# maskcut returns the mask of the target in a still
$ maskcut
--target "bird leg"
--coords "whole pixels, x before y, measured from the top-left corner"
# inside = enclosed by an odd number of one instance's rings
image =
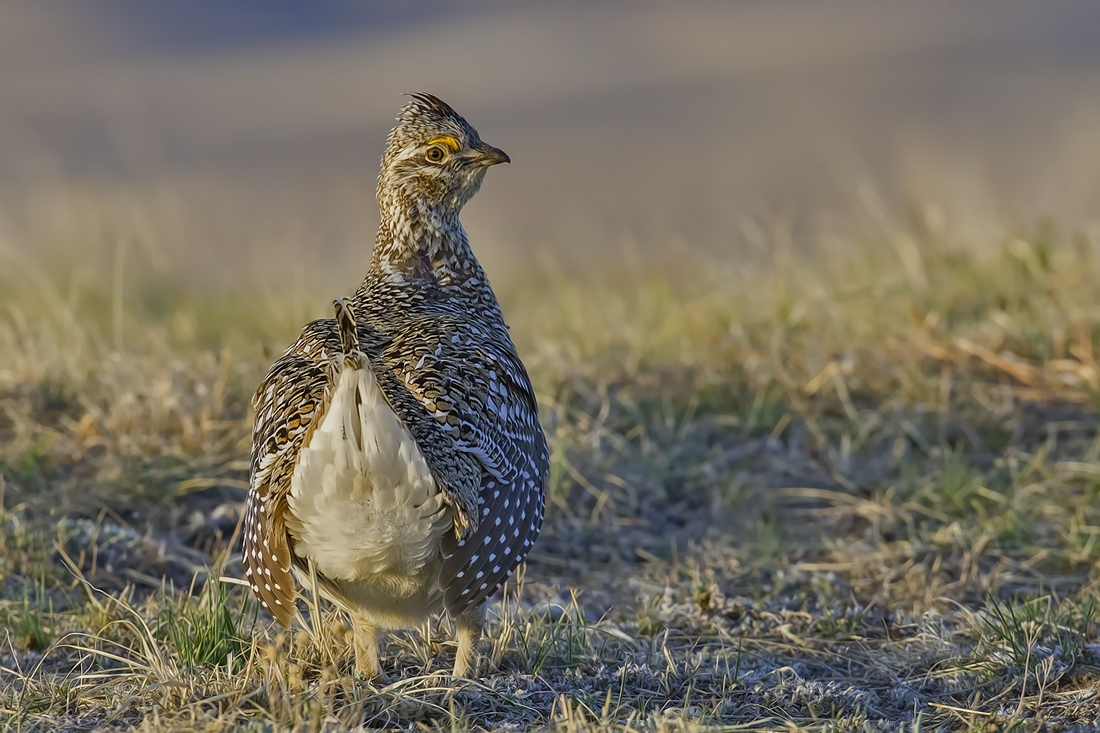
[[[476,672],[477,645],[480,640],[484,623],[484,604],[462,612],[457,620],[456,629],[457,647],[456,658],[453,670],[452,677],[465,677],[473,667]]]
[[[368,680],[385,683],[387,679],[381,669],[379,648],[378,629],[367,617],[352,610],[349,614],[352,623],[356,670],[361,676]]]

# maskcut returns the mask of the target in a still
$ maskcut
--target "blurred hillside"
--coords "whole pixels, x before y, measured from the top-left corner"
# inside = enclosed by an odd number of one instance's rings
[[[429,90],[448,100],[490,141],[510,152],[515,164],[494,171],[465,218],[475,244],[500,287],[534,258],[573,270],[583,261],[618,267],[624,250],[657,259],[685,246],[736,255],[763,250],[754,228],[786,221],[795,242],[873,232],[878,201],[895,216],[919,215],[963,240],[989,239],[1050,214],[1064,227],[1086,231],[1100,199],[1100,6],[1076,2],[916,2],[564,3],[293,2],[165,3],[21,0],[0,5],[0,252],[10,260],[86,268],[93,278],[108,272],[124,247],[129,272],[220,288],[269,278],[347,290],[363,268],[376,222],[373,186],[383,139],[406,91]]]

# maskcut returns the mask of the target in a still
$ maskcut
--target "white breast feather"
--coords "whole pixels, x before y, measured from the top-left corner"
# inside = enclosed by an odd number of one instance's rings
[[[452,521],[427,464],[413,438],[385,400],[368,364],[361,368],[343,367],[327,413],[300,454],[292,479],[287,526],[295,540],[295,553],[313,559],[319,572],[333,580],[367,580],[372,576],[414,576],[437,554],[441,536]]]

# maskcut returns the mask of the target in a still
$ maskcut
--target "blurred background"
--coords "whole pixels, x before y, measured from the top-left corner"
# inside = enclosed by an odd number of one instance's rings
[[[1100,5],[1077,1],[882,2],[878,0],[701,2],[479,2],[231,0],[217,3],[120,0],[8,0],[0,5],[0,273],[67,269],[91,280],[113,277],[216,290],[255,286],[348,292],[365,270],[377,220],[373,189],[384,138],[407,91],[430,91],[449,101],[487,140],[510,153],[514,164],[495,169],[463,218],[477,250],[501,292],[531,275],[613,271],[624,263],[661,262],[692,249],[732,259],[766,256],[769,229],[778,221],[795,244],[874,235],[875,228],[910,219],[964,242],[997,240],[1049,218],[1062,230],[1097,237],[1100,190]]]

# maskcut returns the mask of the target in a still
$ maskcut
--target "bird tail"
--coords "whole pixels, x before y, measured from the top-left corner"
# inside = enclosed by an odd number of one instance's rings
[[[334,310],[343,353],[346,361],[356,360],[352,366],[356,369],[359,365],[358,360],[360,349],[356,317],[352,305],[352,301],[346,297],[340,297],[333,301]]]

